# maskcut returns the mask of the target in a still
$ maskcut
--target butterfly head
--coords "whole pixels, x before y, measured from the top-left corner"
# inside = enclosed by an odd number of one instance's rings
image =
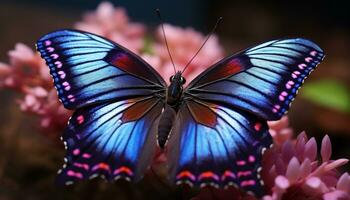
[[[178,104],[182,94],[183,90],[183,86],[186,82],[186,80],[182,75],[181,71],[178,71],[176,74],[170,77],[170,84],[168,88],[167,95],[167,103],[170,105],[174,105]]]
[[[170,77],[170,82],[171,84],[174,83],[180,84],[181,86],[186,83],[186,80],[182,75],[181,71],[178,71],[176,74]]]

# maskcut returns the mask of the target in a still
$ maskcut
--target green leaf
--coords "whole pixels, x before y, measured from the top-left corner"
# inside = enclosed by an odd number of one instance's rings
[[[151,36],[146,35],[146,37],[144,37],[144,45],[141,51],[143,53],[153,55],[154,53],[153,44],[154,46],[154,41]]]
[[[318,80],[320,81],[315,81],[311,83],[305,84],[302,91],[301,96],[311,101],[316,104],[333,109],[343,112],[347,112],[350,113],[350,94],[349,90],[345,85],[338,81],[334,80]]]

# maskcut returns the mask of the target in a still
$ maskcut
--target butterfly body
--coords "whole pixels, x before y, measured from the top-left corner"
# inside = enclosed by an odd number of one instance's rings
[[[170,106],[171,105],[166,104],[164,110],[161,115],[158,127],[158,131],[157,138],[158,144],[161,149],[163,149],[166,142],[167,142],[172,126],[173,128],[174,120],[175,122],[177,112],[174,107]]]
[[[181,103],[183,96],[183,84],[185,83],[185,79],[180,71],[179,70],[176,74],[170,77],[170,84],[167,89],[167,96],[166,100],[167,104],[171,106],[176,110]]]
[[[164,110],[161,115],[158,127],[158,132],[157,136],[158,144],[159,145],[161,149],[163,149],[172,128],[175,120],[176,120],[176,114],[180,105],[183,103],[184,94],[183,93],[183,86],[186,81],[186,79],[182,76],[182,72],[178,70],[174,75],[170,77],[170,84],[167,89],[166,96],[166,104],[164,108]]]
[[[260,176],[262,155],[265,149],[270,147],[272,139],[268,131],[267,120],[279,120],[286,112],[304,80],[324,58],[323,50],[309,40],[298,38],[269,41],[223,59],[200,74],[183,89],[185,80],[180,71],[174,74],[168,86],[162,77],[148,64],[141,58],[123,47],[109,40],[90,33],[73,30],[60,30],[47,34],[38,40],[37,48],[48,65],[61,101],[67,109],[75,110],[62,137],[67,149],[64,166],[57,177],[57,183],[67,185],[80,180],[95,177],[100,175],[109,180],[125,179],[135,181],[140,180],[151,164],[157,144],[162,148],[167,147],[167,163],[170,179],[178,184],[184,183],[199,186],[212,185],[220,187],[232,185],[259,196],[264,195],[263,184]]]

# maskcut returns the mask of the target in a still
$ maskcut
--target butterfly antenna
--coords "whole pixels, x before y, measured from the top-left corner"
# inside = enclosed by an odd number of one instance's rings
[[[161,23],[161,26],[164,39],[167,49],[168,53],[172,63],[174,70],[175,74],[176,72],[176,68],[171,54],[169,48],[165,32],[162,18],[161,17],[160,10],[158,9],[156,9],[156,12],[159,19]]]
[[[205,40],[201,46],[195,54],[186,65],[181,73],[185,73],[184,72],[186,69],[191,63],[201,50],[204,46],[211,36],[215,31],[220,22],[221,22],[222,18],[223,17],[219,17],[215,25],[211,31],[207,36]]]

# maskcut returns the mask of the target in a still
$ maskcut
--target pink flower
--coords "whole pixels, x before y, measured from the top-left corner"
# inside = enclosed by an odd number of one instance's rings
[[[43,132],[50,133],[54,132],[55,134],[62,131],[66,125],[66,122],[71,112],[63,108],[62,104],[58,100],[55,89],[53,87],[52,79],[49,73],[49,69],[39,55],[26,45],[19,43],[15,45],[15,50],[8,51],[10,64],[0,63],[0,87],[6,88],[18,91],[22,96],[16,101],[19,105],[21,111],[38,116],[40,119],[40,126],[43,130]]]
[[[144,46],[144,36],[145,28],[143,24],[130,22],[130,20],[126,13],[125,9],[118,7],[114,7],[112,3],[108,2],[102,2],[95,11],[86,13],[84,16],[83,21],[75,24],[75,28],[100,35],[112,40],[123,46],[136,53],[140,53],[140,52]]]
[[[261,199],[266,200],[316,200],[320,199],[331,200],[345,200],[350,199],[350,177],[348,173],[339,176],[338,168],[349,161],[345,159],[330,160],[332,146],[329,138],[327,135],[323,138],[321,148],[321,161],[317,161],[317,145],[314,138],[308,139],[304,131],[294,141],[290,138],[285,140],[281,144],[277,143],[263,155],[262,169],[262,178],[265,184],[265,188],[270,195],[266,195]],[[234,188],[230,188],[226,190],[207,187],[200,190],[199,194],[193,198],[197,200],[230,199],[240,200],[249,199],[254,200],[256,198]]]
[[[332,187],[330,192],[324,194],[323,197],[326,200],[349,200],[350,198],[350,177],[348,173],[344,173],[339,179],[337,183],[336,187],[333,188]]]
[[[344,159],[330,160],[331,152],[331,143],[329,137],[326,135],[323,139],[321,149],[321,155],[322,161],[317,161],[317,146],[315,138],[308,139],[305,133],[301,133],[294,142],[289,140],[280,145],[277,144],[266,152],[263,159],[263,167],[262,176],[267,188],[272,189],[272,194],[264,197],[264,200],[295,199],[318,199],[327,193],[335,190],[339,176],[337,168],[347,163],[349,159]],[[341,184],[349,184],[347,182]]]
[[[42,108],[41,99],[47,97],[48,93],[45,89],[39,86],[38,87],[30,88],[26,88],[24,100],[18,100],[18,102],[20,105],[20,109],[23,111],[27,112],[42,113],[41,106]]]
[[[71,111],[65,109],[62,104],[58,100],[57,93],[54,88],[48,91],[43,88],[39,86],[32,88],[27,88],[24,94],[25,94],[24,99],[17,100],[17,102],[20,106],[21,111],[31,114],[37,115],[40,119],[40,127],[44,134],[54,134],[49,136],[55,139],[56,134],[62,131],[67,124],[67,121],[71,114]]]
[[[10,63],[8,64],[0,63],[0,86],[7,87],[22,91],[27,87],[33,86],[37,84],[45,84],[42,82],[48,82],[51,75],[43,75],[48,73],[48,70],[44,62],[37,53],[35,53],[27,46],[21,43],[15,44],[15,49],[8,52]],[[38,76],[41,76],[39,79]]]
[[[43,99],[42,104],[42,111],[43,111],[40,115],[40,125],[44,132],[44,133],[49,134],[53,132],[54,134],[49,136],[53,138],[57,137],[57,131],[60,135],[62,131],[67,125],[67,122],[72,113],[72,111],[65,109],[62,104],[58,100],[56,89],[52,88],[48,93],[46,97]]]
[[[269,121],[268,124],[270,128],[269,131],[274,140],[275,143],[280,145],[284,142],[291,139],[293,136],[293,132],[292,128],[289,127],[289,121],[288,116],[283,116],[280,120],[276,121]]]

